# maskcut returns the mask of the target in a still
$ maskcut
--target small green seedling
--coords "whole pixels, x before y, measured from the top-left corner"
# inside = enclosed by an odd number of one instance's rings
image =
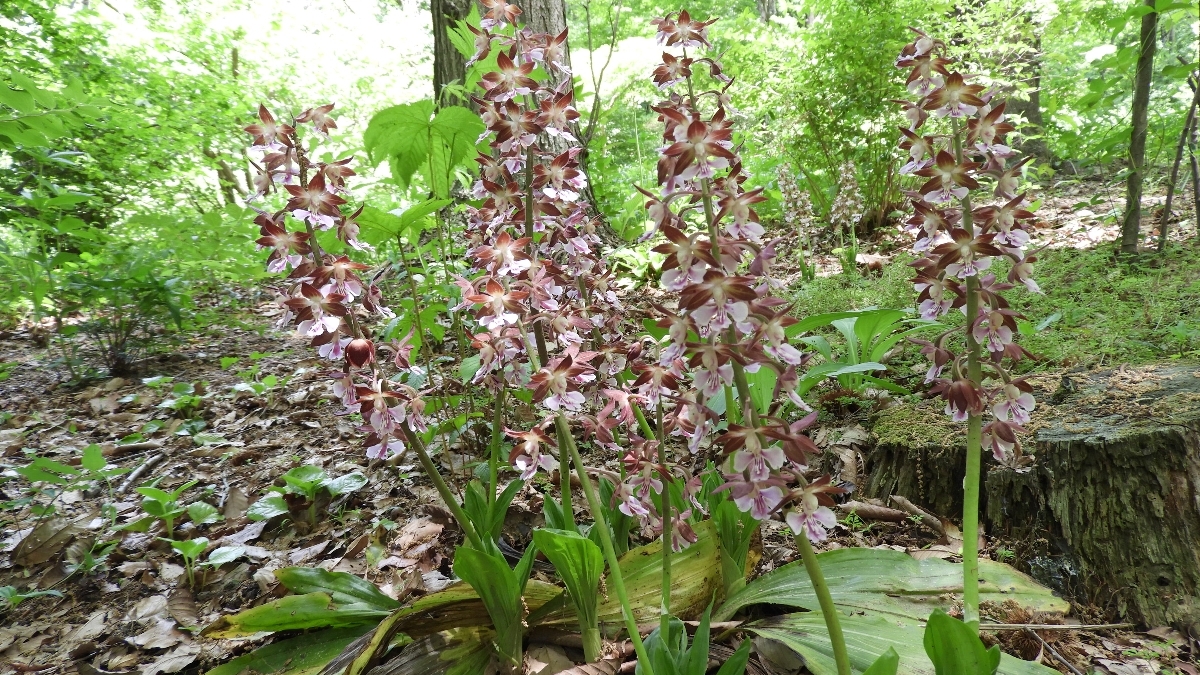
[[[195,485],[198,481],[189,481],[170,493],[150,485],[138,487],[137,490],[143,497],[140,508],[149,515],[127,525],[120,529],[146,532],[155,521],[162,521],[168,538],[173,537],[175,521],[186,512],[185,508],[178,503],[179,496],[185,491]]]
[[[245,547],[239,546],[222,546],[213,550],[205,561],[198,564],[198,566],[207,566],[215,569],[223,565],[234,561],[246,554]]]
[[[47,596],[62,597],[62,593],[55,590],[31,591],[20,592],[15,586],[2,586],[0,589],[0,608],[8,610],[16,608],[23,601],[29,599],[42,596]]]
[[[182,417],[189,418],[199,408],[203,401],[203,397],[194,393],[198,390],[195,385],[185,382],[175,383],[168,397],[158,404],[158,407],[173,410]]]
[[[188,518],[196,525],[205,525],[219,522],[224,519],[223,514],[215,507],[205,502],[197,502],[190,504],[187,508]]]
[[[159,538],[164,541],[168,542],[174,550],[178,552],[184,559],[186,572],[188,577],[189,586],[195,587],[194,574],[196,564],[196,560],[207,548],[209,544],[209,540],[204,537],[198,537],[194,539],[179,541],[167,538]]]
[[[330,498],[357,491],[367,484],[367,478],[360,473],[352,473],[336,478],[330,478],[320,467],[305,465],[290,470],[282,476],[286,486],[269,488],[271,493],[252,505],[246,515],[252,520],[262,520],[291,512],[283,495],[288,494],[301,496],[308,505],[308,522],[315,524],[318,500],[324,497],[325,492]]]

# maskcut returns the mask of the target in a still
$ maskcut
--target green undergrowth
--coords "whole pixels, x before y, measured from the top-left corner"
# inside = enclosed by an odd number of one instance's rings
[[[1088,250],[1064,249],[1039,252],[1035,277],[1044,293],[1040,295],[1016,290],[1011,295],[1014,307],[1024,315],[1019,343],[1040,359],[1025,365],[1027,372],[1079,367],[1107,368],[1123,364],[1133,365],[1200,354],[1200,245],[1194,241],[1169,247],[1163,256],[1149,251],[1132,260],[1118,260],[1111,244]],[[822,277],[789,290],[796,317],[870,307],[914,307],[917,299],[911,284],[910,256],[900,255],[871,277]],[[895,364],[897,372],[906,375],[921,362],[914,347]],[[946,321],[957,323],[962,319],[954,312]],[[1006,276],[1008,268],[996,268],[998,275]]]

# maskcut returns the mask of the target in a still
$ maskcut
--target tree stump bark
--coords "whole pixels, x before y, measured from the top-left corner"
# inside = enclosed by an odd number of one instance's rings
[[[1032,378],[1039,402],[1025,446],[1026,460],[1019,468],[1000,466],[990,458],[982,486],[984,518],[989,534],[1017,541],[1040,541],[1040,554],[1026,561],[1033,576],[1079,601],[1110,610],[1114,615],[1149,625],[1200,626],[1200,364],[1174,364],[1099,373]],[[872,429],[877,443],[868,456],[867,496],[903,495],[940,515],[957,519],[961,515],[965,425],[951,423],[934,400],[896,406],[878,414]]]

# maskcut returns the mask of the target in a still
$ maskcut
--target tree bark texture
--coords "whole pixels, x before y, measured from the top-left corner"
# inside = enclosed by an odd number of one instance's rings
[[[1132,126],[1129,150],[1129,174],[1127,178],[1127,201],[1121,233],[1121,253],[1137,253],[1139,244],[1142,189],[1151,81],[1157,38],[1157,14],[1154,10],[1156,0],[1143,0],[1143,4],[1151,9],[1141,18],[1140,51],[1136,66],[1132,112]]]
[[[1073,388],[1053,394],[1054,377],[1032,378],[1039,402],[1024,446],[1028,460],[1009,468],[988,459],[981,507],[989,536],[1015,551],[1022,569],[1069,598],[1104,609],[1113,616],[1152,626],[1167,624],[1200,631],[1200,443],[1200,380],[1195,362],[1072,376]],[[875,447],[868,454],[868,480],[864,495],[885,498],[896,493],[942,516],[961,510],[966,425],[950,423],[933,401],[917,405],[905,404],[882,411],[874,423]]]
[[[1158,252],[1163,252],[1168,239],[1169,227],[1174,196],[1177,188],[1180,169],[1185,149],[1192,132],[1192,128],[1196,121],[1197,106],[1200,102],[1200,90],[1193,91],[1193,100],[1188,110],[1178,143],[1173,163],[1168,177],[1166,197],[1159,226]]]
[[[433,82],[434,98],[441,105],[465,105],[465,102],[453,97],[442,97],[442,91],[445,85],[457,81],[461,83],[465,77],[465,57],[455,48],[448,35],[448,30],[457,22],[462,20],[470,13],[471,0],[431,0],[432,28],[434,36]]]
[[[516,3],[522,10],[521,18],[525,26],[538,33],[547,33],[555,37],[567,28],[567,21],[565,0],[520,0]],[[569,42],[566,51],[566,64],[570,67]]]

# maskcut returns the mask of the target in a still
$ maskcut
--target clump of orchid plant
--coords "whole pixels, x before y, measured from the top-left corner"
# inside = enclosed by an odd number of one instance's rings
[[[1004,120],[1005,104],[967,75],[953,70],[942,42],[914,29],[916,39],[904,47],[895,66],[908,70],[907,89],[916,99],[903,102],[907,119],[900,148],[908,153],[901,172],[927,179],[909,196],[915,212],[905,226],[917,239],[913,250],[921,257],[914,263],[921,316],[931,320],[958,309],[967,317],[965,329],[951,329],[928,341],[915,340],[932,363],[925,379],[946,402],[946,414],[968,425],[963,524],[964,550],[964,613],[966,621],[978,622],[978,505],[982,447],[990,450],[999,462],[1013,462],[1021,451],[1017,433],[1023,433],[1035,404],[1029,383],[1011,375],[1006,365],[1030,354],[1014,343],[1017,315],[1002,294],[1019,283],[1034,293],[1040,290],[1030,275],[1035,258],[1025,252],[1034,215],[1026,205],[1026,193],[1017,193],[1021,168],[1030,158],[1014,161],[1017,152],[1004,143],[1014,127]],[[1005,281],[990,272],[995,261],[1006,258],[1012,263]],[[965,338],[966,350],[956,355],[949,346],[956,334]]]
[[[623,427],[630,448],[654,434],[628,387],[627,369],[638,361],[643,347],[630,330],[600,252],[596,224],[583,197],[588,180],[580,165],[571,74],[564,55],[566,35],[539,34],[516,24],[521,10],[501,0],[488,0],[476,39],[474,63],[495,50],[498,70],[484,75],[474,103],[487,129],[479,139],[490,151],[479,154],[480,177],[471,192],[482,204],[467,208],[470,258],[477,275],[457,281],[463,292],[462,308],[475,314],[471,343],[478,350],[480,366],[473,381],[494,393],[496,407],[488,499],[496,498],[504,401],[510,392],[528,392],[541,419],[529,429],[502,429],[515,443],[507,459],[525,481],[540,471],[560,473],[560,501],[545,496],[547,520],[558,531],[576,532],[570,479],[573,465],[589,504],[610,571],[611,588],[622,604],[630,635],[640,656],[645,655],[622,581],[610,530],[603,518],[603,505],[578,453],[576,435],[594,440],[601,447],[618,450]],[[588,661],[600,657],[599,630],[582,625]]]
[[[385,460],[412,449],[474,548],[486,548],[462,507],[436,469],[420,436],[427,431],[424,401],[419,390],[405,383],[411,375],[423,375],[410,361],[412,346],[408,338],[379,344],[369,324],[374,319],[396,316],[383,304],[381,291],[372,279],[361,276],[369,266],[323,250],[315,233],[335,229],[337,238],[357,252],[370,247],[358,240],[359,226],[356,220],[363,208],[349,212],[346,179],[354,174],[348,157],[331,163],[311,160],[299,133],[301,125],[312,124],[312,131],[323,138],[336,124],[331,116],[332,103],[304,111],[289,124],[281,122],[261,104],[257,122],[245,128],[253,136],[252,161],[258,172],[253,182],[256,192],[246,201],[258,212],[255,222],[260,226],[259,248],[268,251],[267,270],[287,274],[285,293],[276,299],[282,310],[277,326],[294,328],[332,366],[328,374],[334,395],[346,406],[346,413],[361,413],[365,453],[370,459]],[[260,206],[274,193],[284,202],[279,210],[271,212]]]
[[[823,540],[836,522],[831,494],[841,492],[826,475],[809,481],[808,460],[818,449],[803,431],[817,420],[814,412],[794,422],[784,418],[786,408],[810,410],[794,389],[808,356],[790,344],[786,328],[795,323],[785,301],[772,294],[782,283],[771,275],[777,241],[766,241],[754,205],[766,201],[761,188],[744,189],[747,176],[734,143],[728,91],[733,81],[714,57],[707,55],[709,21],[696,21],[685,11],[655,20],[658,41],[668,49],[652,78],[667,97],[653,108],[665,128],[658,166],[659,191],[642,190],[654,229],[666,240],[653,249],[666,257],[660,282],[673,301],[659,308],[659,325],[669,330],[662,344],[653,344],[638,368],[637,394],[662,422],[655,448],[648,442],[625,457],[629,476],[622,489],[625,512],[664,526],[664,540],[687,514],[672,511],[670,500],[652,498],[663,480],[686,480],[692,459],[710,446],[717,451],[724,480],[719,490],[729,492],[738,508],[759,520],[778,516],[790,526],[822,606],[840,673],[849,674],[849,662],[837,617],[811,543]],[[763,376],[772,373],[776,385],[771,403],[761,410],[752,400],[748,376]],[[670,458],[663,433],[680,438],[681,456]]]
[[[816,273],[815,261],[810,262],[806,257],[806,252],[810,246],[809,242],[815,219],[810,195],[799,187],[793,167],[788,164],[781,164],[776,171],[778,184],[781,192],[784,224],[797,236],[796,249],[798,253],[802,277],[808,281],[815,279]]]

